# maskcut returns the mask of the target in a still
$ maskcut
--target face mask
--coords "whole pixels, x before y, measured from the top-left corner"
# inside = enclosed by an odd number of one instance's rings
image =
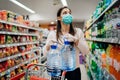
[[[68,14],[62,16],[62,21],[64,24],[68,24],[72,23],[73,19],[72,15]]]

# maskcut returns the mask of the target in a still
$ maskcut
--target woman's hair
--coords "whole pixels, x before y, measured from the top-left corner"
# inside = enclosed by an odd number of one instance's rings
[[[62,35],[61,30],[61,23],[58,19],[57,21],[57,31],[56,36],[58,42],[59,39],[61,33]],[[72,25],[72,23],[70,23],[70,28],[69,32],[71,35],[75,35],[75,31]],[[67,8],[71,11],[68,7],[63,7],[59,9],[57,13],[57,17],[60,17],[61,15],[62,10],[66,8]]]

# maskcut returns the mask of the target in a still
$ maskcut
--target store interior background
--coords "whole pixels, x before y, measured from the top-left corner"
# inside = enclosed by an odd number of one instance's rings
[[[17,13],[21,15],[29,15],[29,19],[34,21],[34,20],[40,23],[40,27],[43,28],[48,28],[52,26],[52,27],[55,26],[56,22],[56,18],[57,10],[64,5],[62,4],[61,0],[33,0],[35,1],[31,0],[16,0],[18,1],[24,5],[28,7],[34,11],[36,12],[34,14],[29,12],[24,9],[13,3],[8,0],[0,0],[0,10],[7,10]],[[85,22],[89,19],[93,12],[94,12],[99,0],[67,0],[67,4],[70,9],[72,10],[72,14],[74,18],[73,25],[77,27],[79,27],[83,29],[84,25]],[[50,23],[53,22],[55,23]]]
[[[6,10],[14,12],[18,14],[26,16],[29,15],[29,20],[37,22],[41,25],[38,26],[43,29],[41,30],[45,29],[46,32],[44,32],[43,30],[43,34],[46,35],[48,35],[45,33],[47,32],[46,29],[54,29],[52,28],[56,27],[56,18],[58,17],[56,17],[58,9],[64,5],[62,4],[61,0],[16,0],[26,6],[36,12],[34,14],[29,12],[24,9],[13,3],[9,0],[0,0],[0,10]],[[73,25],[76,27],[83,29],[86,26],[84,26],[86,21],[87,21],[95,10],[97,5],[98,5],[99,0],[66,0],[67,2],[68,7],[72,10],[72,14],[74,19],[73,21]],[[83,67],[81,64],[82,80],[88,80],[87,77],[85,70],[86,70],[84,66]],[[45,45],[45,42],[46,38],[42,40],[43,45]],[[42,61],[45,61],[43,60],[42,59],[41,57],[41,60]],[[43,57],[44,60],[45,58]]]
[[[46,40],[48,35],[50,31],[56,29],[56,25],[57,13],[58,9],[65,5],[62,4],[62,0],[0,0],[0,80],[19,80],[17,79],[24,80],[25,76],[24,76],[26,68],[28,65],[33,63],[38,64],[46,64],[47,60],[46,56],[43,55],[43,48],[46,43]],[[66,0],[67,2],[67,6],[71,9],[73,17],[73,26],[77,27],[82,29],[85,35],[85,39],[87,42],[90,49],[90,53],[84,57],[81,53],[80,56],[80,60],[81,76],[81,80],[120,80],[120,0]],[[34,13],[32,13],[26,10],[11,2],[12,1],[17,1],[34,11]],[[25,16],[25,19],[23,19],[23,16]],[[13,16],[9,16],[8,13],[11,15]]]

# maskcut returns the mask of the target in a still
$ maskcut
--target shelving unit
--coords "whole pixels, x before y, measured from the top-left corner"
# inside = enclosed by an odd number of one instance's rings
[[[34,61],[39,62],[40,60],[40,63],[42,58],[41,55],[41,48],[39,46],[39,31],[41,31],[41,29],[37,27],[30,27],[27,25],[21,24],[16,22],[16,23],[14,22],[10,22],[2,20],[0,20],[0,24],[3,26],[0,26],[0,36],[5,35],[4,36],[4,43],[1,43],[0,41],[0,51],[2,51],[1,53],[0,54],[5,55],[6,56],[2,56],[0,55],[0,68],[2,65],[2,69],[4,65],[2,64],[8,64],[9,62],[7,61],[12,60],[15,62],[11,65],[13,66],[8,66],[3,69],[5,70],[0,70],[0,79],[5,76],[8,75],[9,79],[12,80],[18,80],[18,76],[20,79],[20,75],[21,77],[25,75],[25,70],[23,70],[23,72],[18,74],[18,72],[15,76],[11,76],[11,72],[15,71],[16,70],[22,66],[24,66],[24,67],[28,64],[29,64]],[[8,47],[10,49],[16,47],[18,51],[16,52],[18,53],[14,52],[13,53],[13,54],[8,53],[11,55],[6,55],[5,51],[6,51]],[[14,36],[16,39],[16,42],[14,42],[15,40],[12,40],[12,42],[7,43],[7,36],[9,36],[13,39]],[[17,60],[16,59],[20,61],[16,62],[13,60]],[[6,26],[10,27],[9,29],[5,27],[8,27]],[[2,38],[0,37],[1,42],[2,40]],[[12,28],[16,28],[14,29],[12,30]],[[21,60],[18,59],[21,58]],[[20,31],[23,30],[25,31]],[[9,30],[10,28],[11,30]],[[3,49],[4,51],[3,53]],[[22,51],[23,50],[25,51]]]
[[[39,31],[41,31],[41,29],[39,28],[26,26],[26,25],[15,23],[6,21],[0,20],[0,23],[9,24],[9,25],[13,25],[24,28],[31,29]]]
[[[19,56],[23,56],[21,55],[23,54],[19,53],[18,54],[11,56],[0,59],[0,63],[1,62],[11,59],[15,58]],[[39,50],[39,48],[36,48],[29,51],[25,52],[24,51],[24,55],[34,52]]]
[[[36,42],[29,42],[19,43],[7,44],[0,45],[0,48],[8,47],[15,46],[20,46],[30,44],[36,44],[40,42],[38,41],[34,41]]]
[[[11,35],[23,35],[34,36],[38,36],[34,33],[35,34],[31,33],[22,33],[18,32],[20,33],[16,32],[10,32],[4,31],[0,31],[0,34],[4,34]]]
[[[104,77],[105,80],[107,79],[107,80],[111,79],[109,80],[116,80],[116,78],[112,75],[104,68],[101,67],[101,65],[97,65],[102,69],[103,73],[102,71],[103,76],[101,77]],[[93,71],[91,69],[90,64],[90,60],[89,61],[87,60],[88,69],[89,69],[91,74],[93,78],[93,80],[97,80],[95,78],[95,73],[93,73]],[[97,64],[101,64],[102,63],[98,62],[98,60],[96,60],[94,55],[91,53],[89,53],[90,59],[92,58],[95,58],[91,60],[94,60]],[[107,75],[108,74],[110,75]]]
[[[106,12],[119,0],[113,0],[113,1],[102,13],[94,20],[93,21],[84,32],[90,29],[94,23],[102,17],[105,13]]]
[[[86,63],[88,68],[89,69],[91,74],[93,78],[93,80],[95,80],[95,76],[90,67],[90,61],[89,60],[85,60],[88,62]]]
[[[117,9],[120,9],[120,1],[118,0],[113,0],[113,1],[99,16],[95,19],[91,21],[93,22],[89,25],[87,25],[87,29],[84,31],[86,35],[86,40],[90,46],[91,54],[90,52],[89,57],[90,57],[86,64],[88,65],[89,72],[91,73],[93,80],[101,80],[96,78],[99,74],[95,75],[94,74],[91,69],[93,69],[90,67],[94,67],[96,63],[102,73],[104,80],[119,80],[118,75],[120,75],[119,71],[118,73],[117,70],[117,69],[115,65],[119,64],[118,56],[117,56],[118,54],[119,56],[119,49],[120,43],[119,30],[120,32],[119,28],[115,27],[112,23],[109,22],[112,18],[114,19],[116,19],[116,17],[114,18],[113,17],[115,14],[119,14],[119,10],[118,13],[117,13]],[[108,61],[107,63],[107,57],[109,57],[112,61],[113,62],[111,65]],[[95,61],[94,62],[94,65],[90,63],[91,60]],[[114,12],[114,7],[116,11],[116,13],[113,14],[112,11]],[[109,25],[107,25],[107,28],[106,25],[107,24],[111,24],[111,26]],[[114,59],[115,61],[116,59],[116,63],[114,63]],[[98,73],[98,71],[96,70],[94,71]],[[108,33],[112,32],[111,35]],[[112,16],[111,18],[107,18],[111,16]],[[115,22],[114,25],[115,23],[117,27],[117,25]],[[115,56],[116,54],[116,57],[112,57]],[[108,20],[109,23],[107,23]],[[114,50],[113,52],[111,51]],[[114,71],[113,69],[114,67]],[[114,31],[115,30],[117,31]],[[110,32],[107,32],[108,31]],[[117,52],[114,52],[115,51]],[[94,60],[93,59],[94,57]]]
[[[94,39],[85,39],[88,41],[92,41],[101,42],[105,43],[116,44],[120,45],[120,41],[116,41],[113,39],[104,39],[106,38],[103,39],[99,38],[101,39],[94,38],[96,39],[92,38]]]
[[[1,73],[0,72],[0,76],[5,76],[3,75],[7,74],[12,71],[24,64],[30,63],[29,62],[39,58],[39,56],[38,56],[36,57],[24,62],[17,65]]]

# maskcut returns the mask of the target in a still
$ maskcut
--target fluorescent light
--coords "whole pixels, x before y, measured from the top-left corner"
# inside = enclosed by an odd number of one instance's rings
[[[68,6],[67,3],[67,1],[65,0],[61,0],[61,1],[63,5],[64,6]]]
[[[51,22],[51,24],[54,24],[54,22]]]
[[[32,10],[19,2],[15,0],[10,0],[10,1],[24,9],[32,13],[34,13],[36,12]]]

